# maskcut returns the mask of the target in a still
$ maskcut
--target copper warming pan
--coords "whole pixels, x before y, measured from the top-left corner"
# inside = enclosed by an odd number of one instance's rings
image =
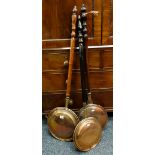
[[[88,49],[87,51],[88,47],[88,39],[87,30],[86,17],[87,19],[86,7],[83,5],[81,9],[81,17],[83,29],[84,41],[84,52],[83,54],[84,60],[85,66],[84,64],[84,69],[86,80],[85,79],[86,83],[87,93],[88,94],[87,105],[85,106],[81,109],[80,108],[79,116],[80,120],[88,117],[94,117],[98,119],[103,129],[106,125],[108,120],[108,116],[107,113],[103,107],[97,104],[93,104],[93,101],[91,97],[91,92],[89,84],[89,76],[88,59]]]
[[[96,118],[92,117],[89,117],[82,120],[78,123],[76,127],[73,135],[74,143],[77,148],[82,151],[88,151],[96,146],[99,142],[101,138],[102,134],[102,129],[100,124]],[[86,84],[84,79],[84,71],[83,64],[84,66],[83,51],[83,36],[81,32],[82,30],[82,28],[80,16],[78,16],[78,34],[79,48],[80,66],[81,81],[82,93],[83,104],[85,105],[87,101],[87,93],[85,88]]]
[[[73,9],[72,20],[72,27],[71,40],[71,44],[70,55],[68,73],[67,86],[65,103],[65,107],[59,107],[55,108],[51,111],[50,112],[47,119],[48,127],[51,134],[56,138],[63,141],[71,141],[73,138],[73,133],[76,126],[79,121],[78,117],[77,116],[72,110],[68,109],[68,105],[71,103],[70,94],[71,88],[72,70],[74,56],[75,42],[75,34],[76,28],[77,14],[76,16],[77,10],[75,5]]]

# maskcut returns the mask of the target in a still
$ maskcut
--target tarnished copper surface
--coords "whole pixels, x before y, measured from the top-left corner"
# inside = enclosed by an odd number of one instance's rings
[[[88,117],[90,118],[86,118],[79,122],[76,127],[74,131],[73,137],[75,146],[81,151],[88,151],[96,146],[100,141],[102,134],[102,129],[100,124],[97,119],[93,117]]]
[[[81,109],[80,108],[79,116],[80,120],[81,120],[88,117],[95,117],[100,123],[102,128],[104,128],[106,125],[108,121],[108,117],[107,113],[102,106],[94,104],[89,104],[87,105]]]
[[[54,109],[50,112],[50,113],[47,119],[48,127],[51,134],[56,138],[60,140],[66,141],[70,141],[74,138],[71,137],[73,137],[73,133],[76,126],[79,121],[79,120],[76,114],[71,110],[65,107],[58,107]]]

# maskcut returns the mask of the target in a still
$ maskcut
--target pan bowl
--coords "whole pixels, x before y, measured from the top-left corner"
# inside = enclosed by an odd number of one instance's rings
[[[71,110],[65,107],[56,107],[58,108],[54,108],[52,111],[51,110],[47,119],[48,127],[50,132],[53,136],[54,137],[57,139],[64,141],[71,141],[73,138],[73,133],[76,126],[79,121],[79,120],[76,114]]]
[[[108,121],[108,117],[107,113],[103,107],[99,105],[95,104],[89,104],[87,105],[81,109],[80,108],[79,115],[80,120],[85,119],[83,118],[94,117],[100,122],[102,128],[106,128],[105,127]]]
[[[88,151],[95,147],[100,141],[102,134],[102,129],[100,124],[96,118],[92,117],[87,117],[89,118],[86,118],[80,121],[77,125],[74,131],[73,137],[75,146],[81,151]]]

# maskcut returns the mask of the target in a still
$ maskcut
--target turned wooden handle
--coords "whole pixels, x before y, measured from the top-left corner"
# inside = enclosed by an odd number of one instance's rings
[[[88,38],[87,29],[87,25],[86,20],[87,22],[87,17],[86,8],[84,4],[83,3],[81,10],[81,16],[83,29],[84,45],[83,58],[84,56],[84,67],[86,86],[87,90],[86,88],[87,92],[87,104],[93,103],[93,101],[91,95],[90,83],[89,74],[88,58]]]
[[[89,74],[88,59],[88,38],[87,29],[87,25],[86,20],[87,22],[87,17],[86,8],[84,4],[83,3],[81,10],[81,17],[83,30],[84,44],[84,49],[83,53],[84,61],[85,78],[86,83],[87,93],[90,92],[90,88],[89,84],[90,86],[89,82],[90,84],[89,79]]]
[[[87,90],[89,93],[90,94],[91,94],[90,85],[89,71],[88,58],[88,41],[87,26],[87,22],[86,24],[87,20],[87,15],[90,14],[97,15],[98,13],[98,11],[93,11],[93,10],[89,12],[86,12],[87,10],[84,4],[82,4],[81,11],[81,17],[83,29],[83,34],[84,40],[83,38],[84,42],[84,54],[85,70],[85,76],[86,80]]]
[[[83,39],[82,28],[81,17],[79,14],[78,19],[78,39],[79,49],[78,53],[79,51],[80,65],[80,70],[81,80],[82,96],[83,102],[83,106],[85,106],[87,102],[87,91],[85,79],[84,66],[84,61],[83,52],[84,48],[83,43]]]
[[[67,86],[66,93],[66,97],[70,97],[71,87],[72,74],[72,70],[74,58],[75,43],[75,37],[76,35],[75,30],[76,32],[76,28],[77,14],[76,16],[77,10],[75,5],[73,9],[72,20],[72,26],[71,41],[70,45],[71,47],[70,51],[69,66],[68,71]]]

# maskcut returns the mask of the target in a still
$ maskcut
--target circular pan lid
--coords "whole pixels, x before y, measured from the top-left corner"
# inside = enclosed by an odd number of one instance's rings
[[[108,121],[108,117],[107,113],[103,107],[97,104],[89,104],[87,105],[80,110],[79,115],[80,120],[88,117],[95,117],[100,123],[102,127],[102,129],[105,128],[106,125]]]
[[[75,146],[81,151],[88,151],[95,147],[100,141],[102,134],[102,128],[100,124],[96,118],[92,117],[87,117],[89,118],[86,118],[79,122],[76,127],[74,131],[73,138]]]
[[[65,107],[56,107],[58,108],[54,108],[49,114],[47,120],[47,122],[49,130],[53,137],[54,137],[59,140],[66,141],[70,141],[74,138],[73,137],[74,130],[76,126],[79,121],[79,120],[76,114],[71,110]]]

